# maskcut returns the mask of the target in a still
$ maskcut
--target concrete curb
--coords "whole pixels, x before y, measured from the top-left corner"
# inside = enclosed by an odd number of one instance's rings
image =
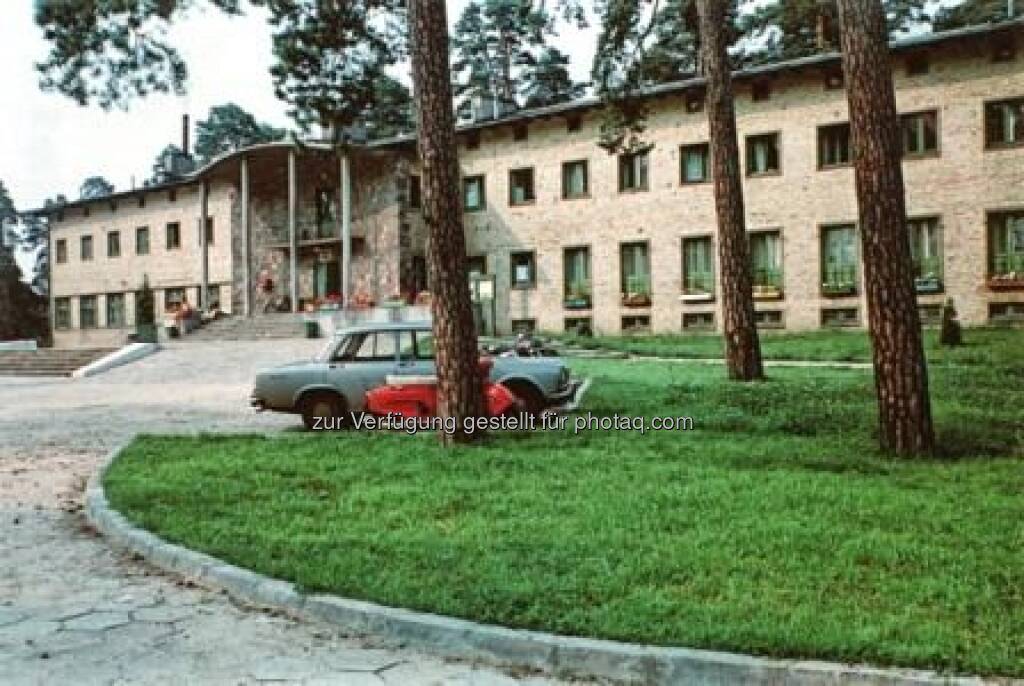
[[[158,345],[154,343],[130,343],[89,364],[79,368],[72,373],[72,378],[82,378],[96,375],[122,365],[139,360],[152,354],[158,350]]]
[[[159,568],[182,576],[208,588],[226,591],[230,596],[250,604],[282,611],[294,617],[332,624],[354,634],[372,634],[449,658],[477,660],[496,665],[535,669],[556,675],[601,678],[627,683],[724,685],[729,684],[795,684],[801,686],[836,686],[854,684],[897,686],[1004,684],[1024,684],[1019,680],[945,676],[929,671],[878,668],[816,661],[775,659],[704,650],[647,646],[506,628],[326,595],[305,595],[288,582],[276,580],[168,542],[131,524],[125,517],[110,507],[102,484],[106,473],[130,440],[114,449],[90,480],[84,501],[87,518],[116,548],[138,554]]]

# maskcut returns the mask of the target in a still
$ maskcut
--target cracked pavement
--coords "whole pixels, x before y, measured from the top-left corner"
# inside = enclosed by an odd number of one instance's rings
[[[565,684],[542,675],[509,672],[482,665],[450,661],[388,643],[380,638],[346,636],[333,627],[294,620],[274,613],[241,606],[223,594],[196,587],[114,551],[90,529],[80,511],[83,486],[108,451],[135,432],[272,431],[299,425],[296,417],[251,414],[246,401],[254,370],[308,356],[320,346],[318,341],[194,342],[186,340],[146,359],[87,380],[0,378],[0,681],[4,684],[338,684],[348,686],[400,684]]]

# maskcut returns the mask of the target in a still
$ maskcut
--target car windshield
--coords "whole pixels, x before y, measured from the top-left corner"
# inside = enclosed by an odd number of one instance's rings
[[[351,336],[344,336],[340,337],[330,337],[314,358],[315,362],[326,362],[330,361],[336,349],[345,349]]]

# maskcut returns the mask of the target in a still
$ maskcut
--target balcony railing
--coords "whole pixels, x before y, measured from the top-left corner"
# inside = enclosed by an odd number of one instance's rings
[[[822,292],[828,296],[836,296],[851,295],[856,293],[857,268],[852,265],[830,265],[826,267],[822,284]]]
[[[631,275],[626,278],[626,291],[622,296],[622,305],[629,307],[640,307],[649,306],[651,302],[650,295],[650,280],[648,275]]]

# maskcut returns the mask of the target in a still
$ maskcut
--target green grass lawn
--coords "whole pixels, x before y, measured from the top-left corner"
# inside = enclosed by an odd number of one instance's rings
[[[807,360],[837,362],[871,362],[871,347],[866,331],[822,330],[796,333],[765,331],[760,334],[763,358],[778,360]],[[724,344],[721,334],[671,334],[579,337],[554,334],[545,334],[570,344],[589,349],[618,351],[639,355],[678,358],[720,358],[724,352]],[[972,328],[964,331],[966,345],[958,348],[943,348],[938,341],[938,330],[925,330],[926,351],[933,362],[953,362],[963,364],[983,364],[992,359],[1010,361],[1021,356],[1021,349],[1024,345],[1024,335],[1020,330],[1001,328]]]
[[[289,433],[271,437],[143,437],[131,446],[106,476],[110,498],[130,519],[172,540],[314,590],[510,626],[640,642],[1024,677],[1024,361],[1005,359],[987,366],[948,364],[932,366],[934,408],[944,458],[896,462],[875,452],[873,382],[864,370],[773,369],[767,382],[744,386],[723,381],[722,367],[635,361],[578,361],[573,366],[596,379],[585,409],[603,415],[692,416],[695,430],[674,433],[562,432],[492,435],[483,446],[443,451],[433,436]]]

